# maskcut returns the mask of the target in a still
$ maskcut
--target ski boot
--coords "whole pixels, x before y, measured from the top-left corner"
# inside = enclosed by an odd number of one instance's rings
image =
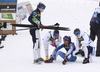
[[[89,58],[85,58],[83,61],[83,64],[89,63]]]
[[[48,60],[48,56],[46,56],[45,60]]]
[[[62,63],[64,66],[68,60],[68,58],[65,58]]]
[[[45,60],[44,63],[53,63],[54,58],[51,56],[53,55],[51,55],[49,60]]]
[[[42,63],[44,60],[44,59],[40,57],[39,59],[38,57],[38,61]]]
[[[34,60],[33,64],[41,64],[41,62],[37,59],[35,60]]]

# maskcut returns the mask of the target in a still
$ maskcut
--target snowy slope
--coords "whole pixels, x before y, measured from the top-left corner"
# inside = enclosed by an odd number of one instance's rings
[[[100,58],[98,57],[93,56],[93,63],[88,64],[84,65],[82,64],[83,58],[79,57],[78,58],[76,62],[68,62],[64,67],[62,64],[62,60],[59,56],[57,59],[58,60],[53,62],[55,63],[47,64],[43,63],[42,65],[36,65],[32,64],[33,62],[33,57],[32,42],[31,37],[29,33],[29,30],[25,31],[17,32],[18,35],[8,35],[6,39],[7,40],[2,43],[5,46],[3,50],[2,48],[0,51],[0,72],[95,72],[100,72],[100,68],[99,70],[100,64]],[[60,32],[63,38],[64,35],[70,35],[72,37],[72,41],[75,42],[75,36],[73,34],[73,30],[77,27],[78,27],[85,31],[89,34],[89,22],[94,11],[95,7],[98,7],[98,3],[94,1],[86,0],[29,0],[35,10],[37,3],[41,1],[42,2],[47,6],[45,10],[42,14],[42,23],[45,25],[51,25],[57,23],[57,22],[61,24],[59,25],[62,26],[70,27],[71,31],[67,32],[63,31],[60,31]],[[44,48],[42,43],[41,46],[41,55],[44,59],[45,57],[44,52]],[[43,36],[50,30],[45,30],[41,31],[41,42],[43,37]],[[51,54],[54,48],[50,46],[49,50],[49,54]],[[26,18],[22,23],[29,23]],[[26,1],[28,0],[18,0],[18,2],[21,2]],[[64,51],[63,48],[62,51]],[[96,40],[95,43],[96,45]],[[18,27],[17,29],[19,29]]]

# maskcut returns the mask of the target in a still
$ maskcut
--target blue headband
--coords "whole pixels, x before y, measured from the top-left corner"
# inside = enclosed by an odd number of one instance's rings
[[[76,35],[79,35],[80,33],[80,31],[78,31],[73,33]]]
[[[69,37],[65,36],[63,39],[63,41],[69,41]]]
[[[40,4],[39,3],[39,7],[37,8],[45,9],[45,6]]]
[[[55,33],[54,31],[53,35],[57,37],[59,37],[59,33]]]

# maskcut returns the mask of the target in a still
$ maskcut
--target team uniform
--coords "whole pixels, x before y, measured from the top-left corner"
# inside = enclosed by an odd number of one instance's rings
[[[77,57],[76,59],[76,56],[73,56],[73,51],[75,50],[75,46],[73,42],[71,42],[71,38],[69,36],[65,36],[63,39],[64,43],[55,49],[54,54],[49,60],[44,63],[52,63],[54,59],[56,59],[58,55],[62,57],[64,59],[62,63],[64,65],[65,65],[67,61],[72,61],[72,62],[76,61]],[[67,53],[61,52],[63,51],[58,51],[63,48],[64,48],[65,48],[66,52]]]
[[[95,39],[96,34],[97,36],[97,45],[96,56],[100,56],[100,7],[96,8],[90,22],[90,37],[94,42]]]
[[[85,57],[85,58],[83,62],[84,65],[86,62],[84,62],[88,60],[88,64],[89,62],[89,58],[91,62],[92,60],[92,59],[91,55],[95,55],[95,47],[94,43],[89,37],[86,32],[79,31],[81,32],[78,34],[80,34],[79,37],[76,37],[76,51],[73,53],[76,55],[80,55],[84,57]],[[82,44],[81,45],[81,46],[78,45]]]
[[[57,48],[56,48],[54,52],[56,54],[56,58],[58,55],[61,56],[64,60],[65,58],[65,55],[68,55],[66,57],[68,60],[69,61],[74,61],[72,62],[76,61],[77,57],[76,59],[76,56],[73,56],[73,51],[75,50],[75,46],[74,43],[71,42],[71,43],[67,45],[63,44]],[[57,51],[63,48],[65,48],[66,52],[66,53],[59,51]],[[54,58],[55,58],[55,57],[54,56]]]
[[[40,43],[40,31],[38,27],[41,25],[42,25],[41,22],[41,13],[39,9],[35,9],[37,10],[34,10],[31,14],[28,19],[28,21],[36,27],[38,28],[36,29],[30,29],[30,33],[32,37],[33,45],[33,52],[34,62],[38,63],[39,61],[43,61],[43,60],[40,55],[40,46],[41,48]],[[39,5],[40,7],[38,8],[44,7],[42,8],[46,8],[42,5],[43,6]]]
[[[49,32],[44,36],[43,43],[45,51],[45,55],[47,58],[44,60],[48,60],[49,51],[48,53],[49,48],[49,44],[50,45],[56,48],[57,48],[61,42],[61,38],[60,34],[59,34],[57,39],[54,38],[54,33],[55,35],[54,31],[51,31]],[[53,56],[54,52],[54,50],[52,54]]]

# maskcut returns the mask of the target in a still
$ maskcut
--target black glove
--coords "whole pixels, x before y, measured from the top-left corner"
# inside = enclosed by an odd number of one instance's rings
[[[79,48],[81,48],[82,44],[80,42],[79,44]]]
[[[0,28],[2,28],[2,23],[0,23]]]
[[[59,25],[61,24],[57,23],[53,26],[55,26],[59,27]]]
[[[45,25],[41,24],[39,26],[41,27]],[[41,32],[43,29],[44,28],[41,28]]]
[[[0,24],[0,28],[4,27],[5,29],[7,26],[7,22],[3,22],[1,23]]]
[[[40,20],[40,27],[44,25],[42,24]]]
[[[84,51],[82,51],[81,49],[76,53],[75,54],[75,55],[82,54],[80,55],[84,56]]]

